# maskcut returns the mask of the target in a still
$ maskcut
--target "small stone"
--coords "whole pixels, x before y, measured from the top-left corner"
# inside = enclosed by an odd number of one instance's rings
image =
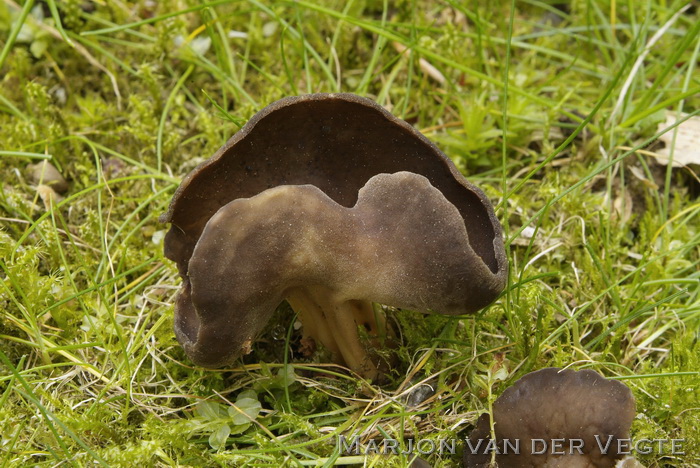
[[[45,160],[39,163],[27,165],[31,182],[37,185],[43,185],[51,187],[55,192],[62,193],[68,190],[68,183],[55,166]]]

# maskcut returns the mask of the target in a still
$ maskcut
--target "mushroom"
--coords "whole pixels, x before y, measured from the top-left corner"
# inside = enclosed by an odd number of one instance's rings
[[[630,449],[624,439],[629,439],[629,430],[635,415],[635,400],[629,388],[620,382],[606,379],[592,370],[573,371],[556,368],[546,368],[526,375],[509,388],[494,402],[492,414],[496,443],[491,442],[491,418],[488,413],[482,415],[470,435],[465,448],[463,460],[465,468],[486,468],[490,466],[492,453],[497,453],[495,459],[499,468],[538,467],[557,468],[596,468],[611,467]]]
[[[285,298],[302,319],[304,334],[331,350],[335,360],[371,379],[377,376],[377,364],[360,339],[359,325],[375,347],[386,324],[371,302],[423,311],[458,314],[476,311],[494,300],[506,284],[507,264],[500,225],[485,194],[464,179],[450,160],[422,134],[372,101],[350,94],[315,94],[281,99],[260,111],[212,157],[185,177],[160,221],[173,224],[165,239],[165,255],[176,262],[184,283],[176,303],[175,329],[178,339],[193,362],[208,367],[224,366],[247,352],[278,304]]]

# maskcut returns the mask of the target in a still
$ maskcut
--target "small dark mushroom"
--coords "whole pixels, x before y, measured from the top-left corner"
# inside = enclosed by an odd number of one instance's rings
[[[165,239],[165,255],[176,262],[184,283],[176,305],[175,329],[178,338],[194,362],[206,366],[221,366],[250,351],[253,340],[262,329],[276,306],[285,298],[301,317],[305,335],[323,344],[342,363],[372,379],[378,368],[358,336],[358,325],[371,337],[376,337],[385,326],[383,317],[375,312],[372,302],[419,310],[453,314],[472,312],[492,303],[505,285],[507,266],[501,228],[485,195],[461,176],[450,160],[419,132],[368,99],[348,94],[316,94],[278,100],[258,113],[211,158],[186,176],[161,221],[173,223]]]
[[[497,454],[495,458],[499,468],[541,467],[554,468],[598,468],[611,467],[625,455],[619,451],[618,441],[629,439],[629,430],[635,415],[635,400],[629,388],[619,381],[608,380],[592,370],[573,371],[556,368],[546,368],[526,375],[505,391],[493,404],[493,420],[496,443],[492,444],[489,413],[480,417],[466,444],[463,461],[465,468],[489,468],[493,451]],[[629,447],[622,443],[623,450]]]

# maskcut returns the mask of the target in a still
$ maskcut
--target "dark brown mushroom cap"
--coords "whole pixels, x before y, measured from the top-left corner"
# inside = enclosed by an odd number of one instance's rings
[[[198,239],[208,220],[226,203],[239,198],[249,198],[267,189],[281,185],[314,185],[339,204],[349,208],[355,204],[358,192],[373,175],[408,171],[423,175],[458,209],[465,223],[473,249],[493,272],[500,275],[507,270],[507,264],[500,225],[487,198],[482,191],[466,181],[453,164],[437,147],[410,125],[392,115],[373,101],[351,94],[311,94],[282,99],[261,110],[213,156],[186,176],[172,199],[168,212],[161,217],[161,221],[173,223],[165,241],[165,255],[176,262],[182,275],[186,275],[188,263]]]
[[[493,273],[473,249],[461,214],[425,177],[409,172],[374,175],[360,191],[355,206],[348,208],[341,206],[316,187],[311,185],[274,187],[251,198],[234,200],[223,207],[209,220],[193,252],[188,268],[189,286],[179,300],[176,318],[176,332],[187,353],[195,363],[206,366],[221,366],[229,363],[246,351],[270,318],[274,310],[293,288],[321,291],[328,300],[326,311],[352,300],[364,300],[426,312],[433,310],[455,314],[475,311],[490,303],[503,287],[505,277]]]
[[[493,419],[498,448],[504,452],[504,440],[519,441],[520,453],[501,454],[496,457],[499,468],[539,467],[570,467],[595,468],[612,467],[624,454],[618,453],[618,439],[629,439],[629,430],[635,415],[635,400],[629,388],[619,381],[608,380],[592,370],[577,371],[546,368],[526,375],[505,391],[493,404]],[[470,444],[465,445],[464,468],[488,468],[491,455],[482,453],[490,440],[490,419],[488,414],[483,414],[469,437]],[[547,454],[532,454],[532,439],[544,439],[548,445]],[[567,439],[557,450],[568,455],[552,455],[552,439]],[[572,439],[577,446],[581,440],[581,456],[576,449],[570,450]],[[605,447],[610,437],[610,444],[606,454],[601,452],[600,446]],[[542,443],[536,441],[535,450],[540,451],[543,447]],[[472,452],[481,439],[481,448]]]

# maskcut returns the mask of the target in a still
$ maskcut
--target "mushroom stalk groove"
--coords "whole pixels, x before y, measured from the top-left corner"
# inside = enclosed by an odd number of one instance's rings
[[[386,321],[383,314],[375,312],[371,302],[364,300],[350,300],[339,302],[334,299],[332,291],[324,287],[319,286],[311,288],[296,288],[289,291],[286,296],[286,300],[297,314],[304,325],[304,336],[319,342],[333,354],[335,361],[344,364],[360,373],[367,378],[376,379],[383,360],[373,352],[386,342]],[[366,332],[368,343],[363,342],[358,331],[358,327]]]

